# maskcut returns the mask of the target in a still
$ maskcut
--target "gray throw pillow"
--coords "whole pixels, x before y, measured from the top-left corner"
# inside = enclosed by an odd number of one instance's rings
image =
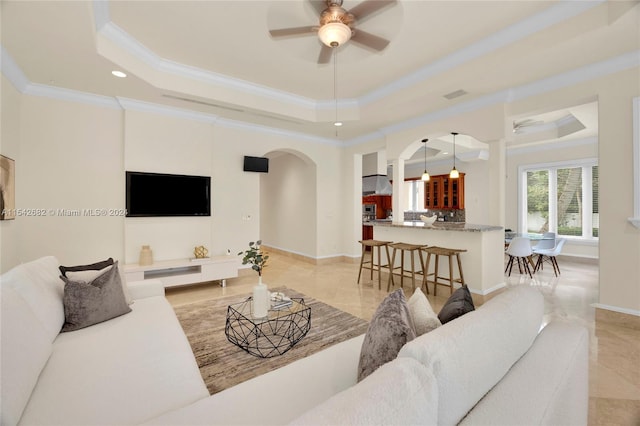
[[[91,264],[86,265],[68,266],[59,266],[59,270],[60,270],[63,276],[67,277],[67,272],[89,271],[94,270],[101,270],[105,268],[114,264],[113,258],[109,258],[106,260],[102,261]]]
[[[126,301],[123,291],[117,261],[113,266],[90,282],[79,280],[75,281],[63,276],[59,277],[65,282],[63,301],[65,316],[65,323],[62,328],[62,332],[72,331],[87,327],[116,317],[132,311]]]
[[[438,318],[442,324],[444,324],[457,318],[475,309],[472,297],[467,286],[463,284],[463,286],[454,291],[440,311],[438,315]]]
[[[395,359],[402,346],[416,337],[415,329],[404,294],[403,289],[398,289],[388,295],[378,307],[369,325],[362,345],[358,368],[358,382],[362,380],[384,364]]]

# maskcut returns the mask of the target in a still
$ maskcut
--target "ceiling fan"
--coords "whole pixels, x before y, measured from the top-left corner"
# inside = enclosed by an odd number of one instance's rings
[[[332,53],[332,49],[341,45],[350,40],[354,42],[377,51],[381,51],[389,44],[389,40],[383,38],[356,28],[356,23],[384,8],[397,2],[397,0],[365,0],[348,10],[342,8],[343,0],[308,0],[319,15],[319,25],[287,28],[270,30],[270,35],[275,38],[281,37],[304,36],[317,33],[323,44],[318,59],[319,64],[329,63]]]

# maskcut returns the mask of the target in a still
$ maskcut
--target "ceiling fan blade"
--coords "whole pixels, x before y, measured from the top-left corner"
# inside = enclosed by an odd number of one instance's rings
[[[305,26],[303,27],[296,27],[279,29],[271,30],[269,31],[271,36],[274,37],[297,36],[304,35],[311,35],[317,32],[318,26]]]
[[[356,29],[354,34],[350,40],[354,42],[365,46],[373,49],[379,51],[383,50],[388,45],[390,41],[370,33],[357,29]]]
[[[357,21],[361,21],[368,16],[373,14],[379,10],[393,4],[397,3],[397,0],[365,0],[360,3],[348,11],[355,17]]]
[[[325,64],[329,62],[333,53],[333,48],[330,47],[323,44],[322,45],[321,50],[318,59],[318,64]]]

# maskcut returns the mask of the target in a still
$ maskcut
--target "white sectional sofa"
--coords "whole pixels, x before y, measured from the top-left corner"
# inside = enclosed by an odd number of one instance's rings
[[[543,299],[539,291],[528,287],[511,288],[469,313],[407,343],[397,357],[357,384],[358,360],[364,336],[356,337],[209,397],[185,337],[161,287],[148,283],[130,285],[133,297],[132,312],[86,329],[59,334],[62,287],[55,258],[49,257],[22,265],[2,276],[2,424],[207,425],[256,424],[378,424],[583,425],[587,423],[588,391],[588,335],[584,327],[558,322],[542,327]]]

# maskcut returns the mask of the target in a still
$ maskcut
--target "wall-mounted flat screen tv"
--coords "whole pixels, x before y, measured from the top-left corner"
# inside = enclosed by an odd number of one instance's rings
[[[166,174],[126,171],[126,205],[128,217],[179,216],[211,216],[210,182],[211,178],[207,176],[201,176]]]
[[[268,173],[269,169],[269,158],[265,157],[244,156],[243,171],[254,172]]]

